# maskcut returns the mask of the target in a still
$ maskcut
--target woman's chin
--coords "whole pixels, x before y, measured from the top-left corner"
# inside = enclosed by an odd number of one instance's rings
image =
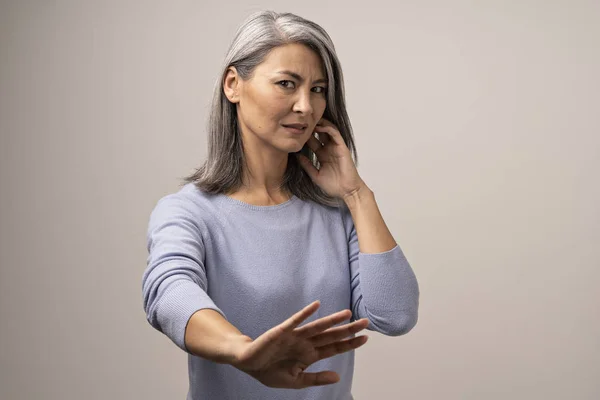
[[[297,153],[301,151],[304,145],[305,144],[298,144],[297,146],[293,146],[288,149],[288,153]]]

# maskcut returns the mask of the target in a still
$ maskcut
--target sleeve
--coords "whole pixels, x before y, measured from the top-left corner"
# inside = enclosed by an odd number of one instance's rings
[[[356,230],[349,210],[345,207],[343,212],[344,224],[349,235],[348,245],[351,283],[351,307],[353,320],[368,318],[370,323],[367,329],[391,336],[399,336],[407,333],[416,325],[418,318],[419,294],[419,287],[415,274],[398,244],[389,251],[378,253],[360,253]]]
[[[147,247],[148,253],[147,266],[143,274],[142,283],[143,304],[147,320],[153,327],[167,336],[180,348],[191,355],[185,344],[185,330],[190,317],[199,309],[212,309],[224,315],[207,294],[207,278],[204,263],[205,250],[201,232],[205,227],[192,211],[193,204],[178,194],[171,194],[160,199],[151,214],[147,232]]]

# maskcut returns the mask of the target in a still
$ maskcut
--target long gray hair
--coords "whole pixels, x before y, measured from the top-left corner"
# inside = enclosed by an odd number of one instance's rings
[[[328,84],[326,108],[323,117],[335,124],[351,153],[354,163],[358,166],[358,159],[351,125],[346,109],[342,69],[336,54],[332,40],[323,28],[315,23],[291,13],[278,13],[271,11],[259,11],[249,16],[238,29],[225,58],[220,78],[216,81],[208,122],[208,157],[204,164],[192,174],[184,178],[184,183],[192,182],[203,191],[214,194],[236,191],[242,184],[245,159],[242,143],[242,139],[237,120],[236,105],[230,102],[224,94],[223,85],[227,70],[230,66],[234,66],[243,80],[249,79],[256,66],[261,63],[273,48],[290,43],[300,43],[306,45],[318,54],[326,71]],[[341,200],[330,196],[315,184],[300,165],[294,154],[290,153],[281,187],[303,200],[312,200],[320,204],[337,207],[341,205]],[[300,152],[308,157],[316,168],[320,167],[317,158],[310,148],[305,144]]]

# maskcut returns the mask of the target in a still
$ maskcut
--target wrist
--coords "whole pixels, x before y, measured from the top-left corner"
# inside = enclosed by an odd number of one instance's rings
[[[224,344],[224,363],[231,365],[237,368],[241,363],[242,355],[249,344],[253,342],[253,339],[246,335],[241,334],[234,334],[228,335]]]
[[[373,196],[374,194],[372,190],[365,184],[360,186],[360,187],[344,196],[343,199],[346,205],[350,208],[355,206],[365,199]]]

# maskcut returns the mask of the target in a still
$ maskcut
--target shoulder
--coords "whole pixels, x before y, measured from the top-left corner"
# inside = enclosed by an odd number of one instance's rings
[[[151,221],[180,221],[186,223],[197,225],[209,225],[215,213],[215,196],[202,191],[192,183],[188,183],[175,192],[167,194],[158,199],[151,213]]]

